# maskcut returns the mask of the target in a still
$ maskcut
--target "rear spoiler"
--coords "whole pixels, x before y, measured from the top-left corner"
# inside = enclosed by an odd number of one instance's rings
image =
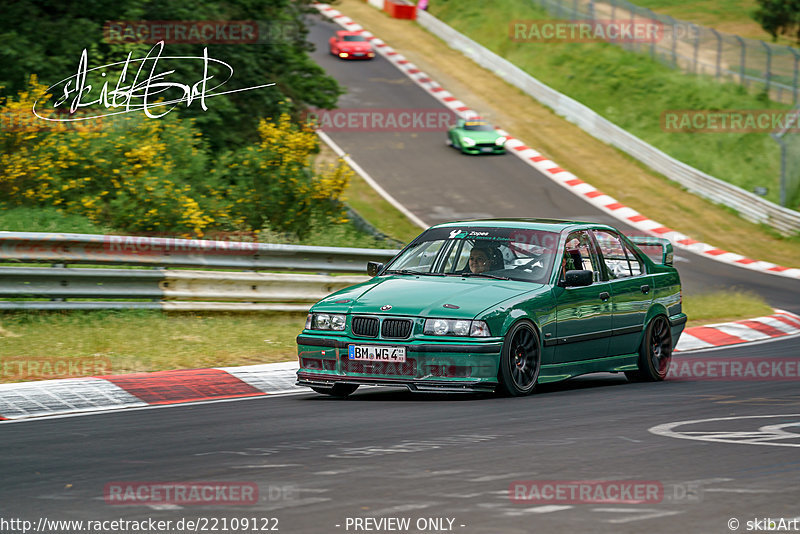
[[[657,246],[661,248],[661,264],[666,265],[673,265],[674,254],[673,253],[673,247],[671,243],[668,239],[649,236],[627,236],[636,246]]]

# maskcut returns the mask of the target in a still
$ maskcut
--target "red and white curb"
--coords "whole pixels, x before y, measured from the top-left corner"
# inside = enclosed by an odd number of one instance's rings
[[[626,206],[572,174],[504,130],[497,128],[498,133],[507,138],[506,149],[553,181],[619,220],[645,233],[669,239],[675,248],[682,249],[724,263],[762,272],[791,278],[800,279],[800,268],[789,268],[769,262],[756,260],[695,240],[684,234],[663,225]],[[382,40],[339,11],[325,4],[315,4],[316,8],[323,14],[347,30],[359,32],[370,41],[380,54],[445,106],[464,118],[480,116],[478,112],[470,108]]]
[[[773,315],[751,319],[689,328],[684,330],[674,351],[688,351],[753,342],[792,335],[800,335],[800,316],[781,310],[776,310]]]
[[[151,406],[178,404],[301,392],[309,392],[308,388],[295,386],[298,362],[281,363],[207,369],[180,370],[96,377],[76,378],[5,384],[0,384],[0,420],[10,420],[57,415],[104,411]]]
[[[180,404],[293,393],[308,393],[308,388],[295,386],[298,365],[296,361],[271,364],[205,369],[180,370],[96,377],[76,378],[5,384],[0,384],[0,422],[52,416]],[[800,334],[800,316],[777,309],[773,315],[734,322],[689,328],[684,331],[674,351],[683,352],[758,341]]]

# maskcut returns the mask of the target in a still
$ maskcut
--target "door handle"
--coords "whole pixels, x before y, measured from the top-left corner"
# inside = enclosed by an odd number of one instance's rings
[[[607,292],[602,292],[599,294],[599,298],[604,301],[607,301],[610,297],[609,293]]]
[[[648,294],[650,290],[650,286],[646,284],[640,287],[642,293],[644,294]]]

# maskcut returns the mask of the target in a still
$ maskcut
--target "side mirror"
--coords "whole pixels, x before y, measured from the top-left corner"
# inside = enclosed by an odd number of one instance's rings
[[[582,287],[591,285],[593,282],[593,272],[590,270],[570,270],[565,272],[565,287]]]
[[[378,262],[371,261],[367,263],[367,275],[375,277],[385,264]]]

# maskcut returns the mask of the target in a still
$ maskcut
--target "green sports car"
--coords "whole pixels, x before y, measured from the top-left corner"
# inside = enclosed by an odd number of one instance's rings
[[[346,396],[362,385],[404,386],[414,391],[464,392],[497,390],[513,396],[531,393],[536,385],[594,372],[623,372],[630,380],[659,381],[668,374],[672,351],[685,325],[679,274],[673,266],[672,246],[667,239],[625,236],[612,227],[600,224],[543,219],[502,219],[448,223],[428,228],[385,265],[372,262],[367,265],[370,280],[334,293],[312,306],[303,331],[297,338],[299,359],[298,384],[333,396]],[[637,246],[657,248],[655,261]]]
[[[506,138],[502,136],[489,124],[485,121],[477,119],[466,120],[462,119],[458,119],[457,123],[448,130],[447,144],[456,148],[465,154],[504,154]]]

